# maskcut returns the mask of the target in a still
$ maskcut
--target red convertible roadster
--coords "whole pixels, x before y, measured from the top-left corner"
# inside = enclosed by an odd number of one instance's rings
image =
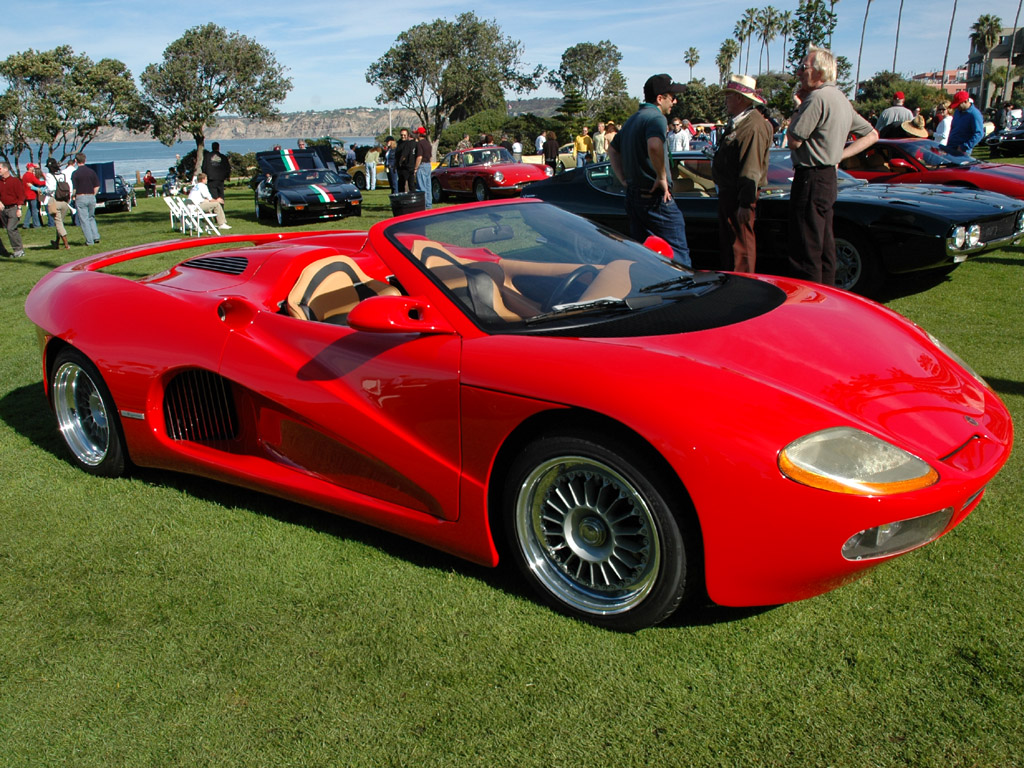
[[[260,490],[351,517],[493,567],[506,556],[545,601],[566,613],[616,630],[634,630],[663,620],[689,599],[703,595],[729,607],[771,604],[811,597],[852,580],[864,570],[936,539],[964,521],[1009,455],[1013,429],[1006,407],[984,381],[925,331],[881,306],[839,290],[778,277],[693,272],[670,262],[665,242],[638,243],[545,203],[521,200],[459,207],[384,220],[368,232],[280,233],[169,242],[89,257],[53,270],[33,288],[26,311],[39,330],[45,388],[73,461],[87,472],[115,477],[135,465],[193,473]],[[136,280],[114,273],[119,263],[180,250],[184,259],[169,269]]]

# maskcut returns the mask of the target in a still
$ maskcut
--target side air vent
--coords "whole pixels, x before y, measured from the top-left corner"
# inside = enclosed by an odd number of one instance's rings
[[[207,442],[229,440],[238,436],[238,420],[231,385],[226,379],[212,372],[201,370],[190,370],[179,375],[171,381],[165,393],[164,410],[167,432],[171,439],[198,442]]]
[[[182,266],[211,271],[232,275],[240,275],[245,271],[248,265],[248,258],[241,256],[204,256],[191,259],[183,263]]]

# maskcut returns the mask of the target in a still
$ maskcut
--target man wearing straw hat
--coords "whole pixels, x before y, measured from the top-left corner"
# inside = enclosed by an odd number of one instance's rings
[[[726,109],[730,117],[716,151],[712,166],[713,177],[718,189],[719,238],[722,269],[754,273],[756,261],[756,239],[754,229],[759,188],[767,182],[768,153],[773,139],[773,127],[753,105],[766,103],[756,88],[756,80],[746,75],[732,75],[724,88]]]

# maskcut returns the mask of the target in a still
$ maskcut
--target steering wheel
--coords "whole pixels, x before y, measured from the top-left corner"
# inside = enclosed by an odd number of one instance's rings
[[[589,264],[581,266],[564,276],[561,281],[552,292],[545,309],[548,311],[559,304],[563,303],[563,299],[567,296],[569,289],[576,284],[579,280],[588,275],[592,275],[596,276],[600,271],[596,266]]]

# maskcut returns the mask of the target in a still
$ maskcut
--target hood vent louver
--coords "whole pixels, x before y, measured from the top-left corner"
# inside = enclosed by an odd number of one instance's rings
[[[181,266],[233,275],[240,275],[247,269],[248,259],[243,256],[202,256],[183,262]]]

